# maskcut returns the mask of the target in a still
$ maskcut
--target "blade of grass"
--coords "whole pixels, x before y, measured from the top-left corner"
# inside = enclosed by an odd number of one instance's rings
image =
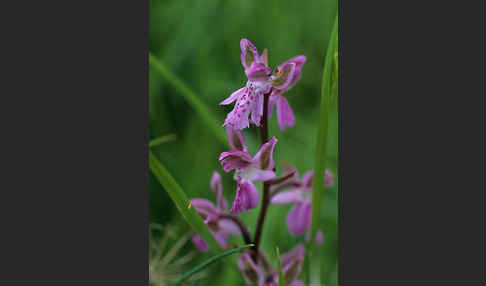
[[[201,264],[192,269],[187,272],[172,285],[173,286],[177,286],[198,272],[199,272],[213,263],[225,257],[240,251],[240,250],[254,246],[252,245],[254,244],[249,244],[244,246],[226,251],[207,260]]]
[[[333,98],[332,89],[334,80],[338,79],[333,75],[335,55],[337,49],[337,40],[338,18],[336,13],[335,21],[326,54],[322,79],[320,115],[317,138],[316,142],[315,171],[312,196],[311,233],[311,238],[307,248],[308,254],[308,263],[320,265],[319,255],[312,255],[317,252],[313,251],[321,213],[321,209],[324,193],[324,177],[327,160],[328,127],[329,119],[329,107]],[[320,278],[319,267],[311,267],[310,270],[311,285],[320,285]],[[306,271],[307,277],[306,277],[309,282],[309,271]]]
[[[169,134],[162,136],[152,140],[149,143],[149,148],[151,148],[164,143],[175,140],[178,137],[174,134]]]
[[[177,88],[177,89],[186,100],[196,111],[201,117],[208,127],[221,142],[226,145],[227,143],[226,135],[222,126],[222,122],[218,121],[213,115],[208,108],[192,90],[182,81],[178,77],[172,73],[151,53],[149,53],[149,65],[153,67],[159,71],[164,78]]]
[[[278,266],[278,275],[279,279],[278,282],[278,286],[286,286],[286,282],[283,273],[281,263],[280,254],[278,246],[276,246],[276,250]]]
[[[149,168],[157,179],[167,192],[181,214],[187,222],[204,240],[212,250],[221,249],[209,229],[195,209],[192,205],[180,186],[150,150],[149,151]]]

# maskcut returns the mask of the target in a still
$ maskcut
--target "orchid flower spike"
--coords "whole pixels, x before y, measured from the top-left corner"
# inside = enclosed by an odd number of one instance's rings
[[[287,224],[290,234],[296,236],[304,233],[305,231],[310,229],[312,201],[312,185],[314,173],[312,170],[303,175],[302,180],[294,187],[287,191],[283,191],[276,194],[271,198],[271,203],[274,204],[294,204],[293,205],[288,214],[287,219]],[[329,170],[325,170],[325,181],[324,183],[325,187],[329,187],[333,185],[334,176]],[[317,243],[322,244],[323,238],[321,230],[317,235],[316,239]],[[309,233],[307,236],[307,240],[309,240]]]
[[[220,103],[220,105],[226,105],[236,101],[234,108],[227,116],[223,126],[230,126],[235,129],[239,130],[249,127],[250,122],[249,117],[251,113],[251,120],[256,126],[260,126],[260,121],[263,114],[263,99],[264,94],[276,93],[273,97],[273,102],[277,104],[277,113],[280,114],[279,123],[282,122],[281,128],[286,125],[293,126],[295,120],[289,105],[285,98],[281,99],[277,95],[282,94],[286,91],[300,79],[302,66],[305,61],[305,56],[299,56],[289,60],[280,66],[276,68],[273,74],[271,74],[271,69],[268,65],[268,54],[266,49],[260,56],[256,47],[248,39],[242,39],[240,42],[241,53],[240,58],[248,80],[244,87],[232,93],[230,96]]]
[[[229,126],[226,128],[230,144],[232,151],[221,153],[219,159],[225,172],[236,170],[234,175],[237,185],[236,196],[230,211],[231,214],[241,214],[242,210],[248,210],[258,207],[259,193],[253,182],[266,181],[274,178],[276,173],[272,170],[274,166],[273,153],[274,147],[278,140],[273,136],[267,143],[263,144],[254,157],[248,152],[245,140],[240,131]]]
[[[241,232],[238,226],[235,222],[229,219],[222,218],[221,215],[228,213],[228,204],[222,193],[222,185],[221,176],[215,171],[211,179],[210,185],[213,191],[216,193],[217,201],[216,205],[212,202],[206,199],[200,198],[192,199],[191,202],[192,205],[205,221],[214,237],[223,248],[226,248],[226,242],[229,235],[240,235]],[[198,235],[195,235],[192,240],[197,249],[201,251],[208,251],[208,244]]]
[[[275,267],[270,267],[268,264],[262,263],[266,260],[260,259],[258,264],[255,264],[250,255],[246,250],[241,257],[239,257],[238,262],[239,268],[247,284],[253,286],[278,286],[278,269]],[[304,286],[304,283],[297,278],[301,271],[305,253],[305,249],[301,243],[298,246],[281,256],[282,271],[288,286]]]

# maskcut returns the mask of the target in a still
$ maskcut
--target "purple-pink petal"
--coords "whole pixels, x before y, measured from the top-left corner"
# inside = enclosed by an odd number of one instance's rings
[[[254,161],[258,163],[260,169],[273,169],[274,166],[273,153],[275,145],[278,141],[275,137],[272,137],[269,141],[262,145],[261,147],[257,153],[254,158]]]
[[[242,199],[243,209],[246,210],[252,209],[257,207],[258,206],[259,198],[259,193],[257,188],[250,182],[245,182],[240,185],[240,188],[243,193]]]
[[[226,244],[228,236],[229,236],[228,233],[224,232],[225,231],[220,231],[216,232],[212,231],[212,233],[215,239],[221,246],[224,250],[226,248]]]
[[[308,189],[312,188],[312,184],[313,180],[314,172],[315,171],[311,170],[307,172],[302,176],[302,180],[301,184],[305,189],[310,190]]]
[[[262,53],[259,59],[259,62],[263,63],[266,66],[268,66],[268,50],[265,48]]]
[[[277,73],[272,76],[272,86],[277,89],[282,90],[287,90],[290,86],[290,84],[292,81],[295,71],[296,64],[294,63],[286,63],[281,66],[281,67],[276,69]]]
[[[262,170],[258,169],[256,170],[252,170],[250,176],[249,174],[249,179],[254,182],[258,182],[270,180],[276,177],[275,172],[274,172],[271,170]]]
[[[250,154],[246,152],[242,151],[232,151],[228,152],[225,152],[221,153],[219,159],[221,162],[222,167],[225,172],[228,172],[235,169],[241,169],[245,168],[251,163],[252,159]]]
[[[283,131],[284,130],[286,126],[293,127],[294,127],[295,123],[295,117],[291,108],[287,100],[284,96],[278,96],[277,103],[276,101],[277,109],[277,117],[280,129]]]
[[[221,161],[222,168],[223,167],[224,172],[230,172],[231,170],[238,169],[242,169],[247,167],[249,163],[245,161],[240,158],[236,157],[228,157]]]
[[[304,257],[305,248],[300,244],[299,245],[284,255],[283,255],[281,259],[282,265],[282,271],[287,282],[289,283],[293,281],[297,278],[300,273]]]
[[[271,204],[281,204],[298,203],[302,202],[303,198],[301,189],[294,189],[292,190],[280,192],[273,196],[271,200]]]
[[[253,62],[260,58],[258,54],[257,48],[247,39],[243,38],[240,42],[241,56],[240,55],[241,62],[244,68],[247,69],[250,67]]]
[[[217,199],[217,207],[218,207],[220,211],[224,211],[228,208],[228,204],[222,193],[222,184],[221,177],[218,172],[214,171],[212,176],[210,185],[211,185],[212,190],[216,193]]]
[[[238,150],[240,151],[247,152],[247,148],[246,141],[240,130],[237,130],[231,127],[232,126],[227,126],[226,129],[227,134],[229,143],[233,150]]]
[[[243,211],[242,198],[242,193],[238,185],[236,192],[235,198],[233,202],[232,206],[230,210],[230,214],[232,214],[241,215],[242,209]]]
[[[223,125],[224,126],[231,126],[237,130],[241,130],[249,127],[249,122],[250,124],[248,117],[251,110],[250,110],[249,106],[245,108],[241,107],[240,109],[238,106],[238,102],[240,101],[239,99],[233,110],[227,114],[227,116]]]
[[[195,235],[192,239],[192,241],[195,246],[199,251],[203,251],[204,252],[208,250],[208,246],[204,240],[198,235]]]
[[[236,150],[235,151],[223,152],[220,155],[219,159],[220,161],[228,157],[236,157],[240,159],[249,163],[252,161],[252,156],[248,152]]]
[[[256,97],[254,104],[253,104],[251,112],[252,112],[251,117],[251,118],[253,122],[256,126],[260,126],[260,121],[263,114],[263,104],[264,96],[262,95],[255,95]]]
[[[279,96],[283,94],[283,91],[272,88],[271,95],[270,93],[268,104],[268,117],[270,120],[273,110],[273,108],[276,104]]]
[[[248,118],[250,113],[254,108],[256,101],[260,95],[255,93],[255,87],[251,86],[244,91],[246,92],[239,97],[232,111],[228,113],[223,126],[230,126],[237,130],[241,130],[249,126],[249,120]]]
[[[294,204],[288,214],[287,219],[287,226],[289,230],[290,234],[295,235],[293,236],[299,235],[304,233],[310,223],[311,215],[311,202],[305,202],[303,203],[298,203]]]
[[[291,261],[301,257],[304,257],[305,253],[305,249],[303,245],[302,244],[298,244],[298,245],[289,251],[281,255],[281,260],[282,266],[284,266],[291,262]]]
[[[233,220],[221,218],[221,219],[218,220],[218,226],[221,230],[222,231],[228,234],[235,235],[239,235],[241,234],[241,230],[240,229]]]
[[[241,214],[241,210],[247,210],[255,208],[258,206],[259,197],[259,193],[257,188],[250,182],[246,182],[242,183],[238,183],[235,200],[234,201],[232,207],[230,211],[231,214]]]
[[[220,101],[220,105],[226,105],[230,104],[237,99],[247,91],[247,88],[245,87],[243,87],[234,92],[227,98],[221,102]]]
[[[293,63],[297,66],[295,66],[295,71],[292,79],[289,85],[289,88],[295,85],[301,78],[301,74],[302,68],[305,62],[306,62],[306,58],[304,55],[300,55],[290,59],[283,63],[280,67],[288,63]]]
[[[247,77],[250,81],[264,81],[268,80],[271,70],[270,68],[261,63],[255,61],[255,62],[252,63],[250,67],[245,70],[245,73]]]
[[[212,202],[206,199],[200,198],[195,198],[197,199],[193,199],[190,201],[192,205],[196,210],[199,214],[201,214],[204,218],[209,217],[213,217],[218,216],[219,212],[219,211]]]

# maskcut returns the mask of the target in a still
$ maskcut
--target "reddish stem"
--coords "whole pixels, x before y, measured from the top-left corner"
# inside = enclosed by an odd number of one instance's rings
[[[263,184],[263,194],[262,207],[259,214],[256,231],[255,233],[253,259],[256,265],[258,262],[257,255],[258,257],[259,246],[263,228],[265,218],[269,204],[270,198],[269,189],[270,185],[270,181],[265,181]],[[261,122],[260,130],[262,145],[268,141],[268,108],[269,94],[264,95],[263,113],[262,124]]]

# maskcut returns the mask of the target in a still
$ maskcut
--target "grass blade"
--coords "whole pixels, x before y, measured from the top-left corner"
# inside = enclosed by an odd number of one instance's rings
[[[162,136],[152,140],[149,143],[149,148],[151,148],[161,144],[175,140],[178,137],[174,134],[169,134]]]
[[[319,265],[319,255],[313,255],[314,251],[315,240],[319,224],[319,220],[321,213],[321,209],[324,193],[324,175],[327,162],[328,125],[329,121],[329,107],[334,99],[333,92],[333,85],[337,78],[334,71],[335,67],[334,60],[338,58],[335,55],[337,48],[338,15],[336,14],[335,20],[326,55],[322,80],[321,95],[320,117],[319,122],[316,146],[315,166],[314,167],[315,173],[313,185],[312,200],[311,229],[311,238],[307,248],[308,254],[308,263],[315,264]],[[320,273],[315,273],[316,266],[310,269],[314,275],[310,275],[313,281],[311,285],[319,285]]]
[[[201,117],[208,127],[221,142],[226,145],[227,143],[226,135],[222,126],[222,120],[221,122],[215,118],[208,108],[192,90],[183,82],[175,75],[168,70],[155,56],[149,53],[149,65],[153,67],[159,71],[164,78],[177,88],[177,89],[186,100],[196,111]]]
[[[207,260],[201,264],[192,269],[187,272],[172,285],[173,286],[177,286],[193,275],[207,267],[213,263],[225,257],[240,251],[240,250],[254,246],[252,245],[254,244],[249,244],[244,246],[226,251]]]
[[[180,186],[150,150],[149,151],[149,168],[157,179],[167,192],[181,214],[188,223],[204,240],[212,250],[221,249],[209,229],[195,209],[192,205]]]
[[[280,254],[278,246],[276,246],[276,250],[278,266],[278,277],[279,277],[278,281],[278,286],[286,286],[286,282],[283,273],[281,263]]]

